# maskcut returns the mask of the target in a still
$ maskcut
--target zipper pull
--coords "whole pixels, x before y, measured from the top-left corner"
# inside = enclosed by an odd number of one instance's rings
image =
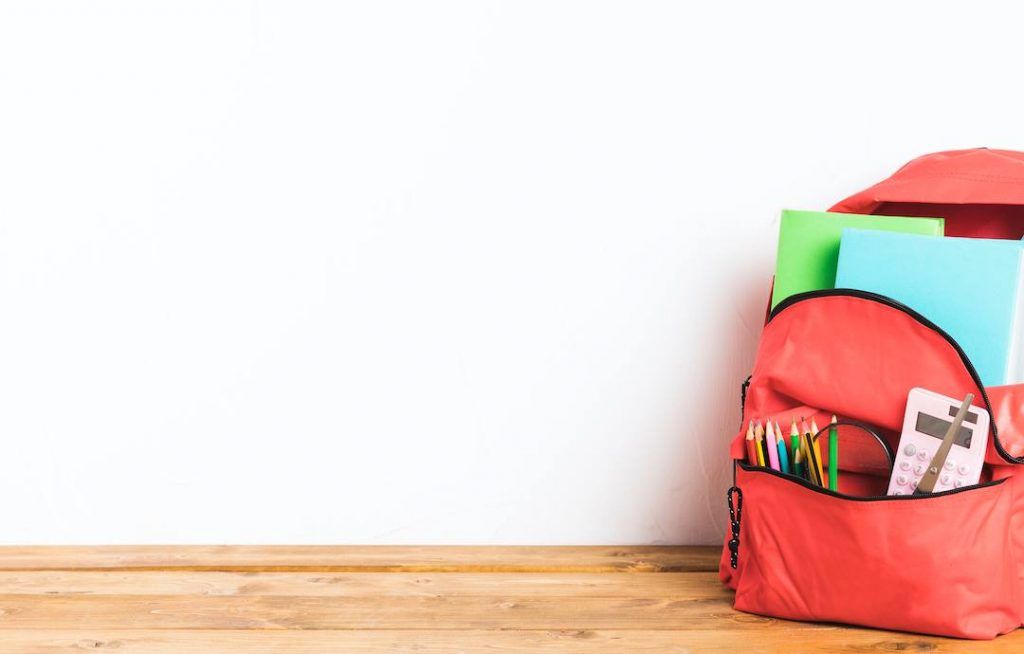
[[[742,507],[742,492],[740,488],[733,486],[727,492],[727,500],[730,518],[731,532],[731,538],[728,542],[728,547],[730,551],[730,563],[732,568],[736,570],[738,563],[738,553],[740,542],[739,538]]]

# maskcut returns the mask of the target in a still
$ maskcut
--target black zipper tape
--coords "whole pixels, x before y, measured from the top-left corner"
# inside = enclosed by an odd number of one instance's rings
[[[927,494],[916,495],[872,496],[857,496],[849,495],[815,485],[800,477],[772,469],[758,466],[751,466],[737,459],[736,464],[747,472],[769,474],[799,485],[812,491],[850,501],[870,502],[885,501],[910,501],[925,500],[993,487],[1006,482],[1008,478],[1004,478],[984,483]]]
[[[788,297],[773,308],[768,319],[769,323],[781,312],[797,303],[817,298],[842,296],[863,299],[885,305],[905,313],[922,325],[943,337],[956,351],[979,390],[986,407],[991,411],[991,405],[984,386],[976,369],[960,345],[946,331],[912,308],[896,300],[880,294],[854,289],[839,289],[819,290],[796,294]],[[990,430],[994,446],[998,454],[1008,463],[1019,464],[1024,463],[1024,457],[1014,457],[1005,450],[999,440],[994,417],[990,422]]]

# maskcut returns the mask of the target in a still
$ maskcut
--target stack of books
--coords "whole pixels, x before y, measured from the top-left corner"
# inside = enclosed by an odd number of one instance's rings
[[[772,307],[796,293],[833,288],[850,289],[883,295],[909,307],[932,322],[954,339],[972,362],[984,386],[1024,383],[1024,243],[1011,240],[945,237],[943,219],[795,211],[782,212]]]

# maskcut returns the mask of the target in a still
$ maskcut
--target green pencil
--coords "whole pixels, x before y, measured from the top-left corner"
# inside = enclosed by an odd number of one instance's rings
[[[838,418],[833,414],[829,431],[829,488],[834,491],[837,491],[838,479],[838,437],[836,424]]]
[[[798,429],[794,418],[791,428],[791,447],[792,451],[791,460],[794,464],[794,471],[798,476],[802,476],[802,466],[796,466],[797,454],[800,449],[800,438]]]

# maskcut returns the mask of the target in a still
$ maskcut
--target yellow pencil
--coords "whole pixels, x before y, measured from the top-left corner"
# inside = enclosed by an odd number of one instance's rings
[[[820,443],[821,438],[816,436],[820,433],[817,425],[813,418],[812,419],[810,425],[811,430],[813,435],[817,437],[813,440],[814,444],[815,452],[818,461],[821,474],[821,478],[823,481],[822,485],[825,485],[824,481],[826,478],[824,474],[824,468],[827,467],[827,461],[822,455],[822,451]]]
[[[805,419],[801,418],[801,428],[803,432],[806,451],[805,452],[805,458],[809,466],[813,473],[813,481],[819,486],[823,485],[824,474],[821,466],[820,451],[813,437],[814,433]]]
[[[747,456],[747,461],[749,465],[754,466],[758,465],[758,459],[756,449],[756,443],[754,439],[753,420],[751,420],[746,431],[745,441]]]
[[[819,473],[818,463],[815,455],[811,436],[805,432],[803,439],[804,454],[809,472],[808,478],[815,484],[821,486],[821,477]]]
[[[767,462],[765,461],[764,454],[764,438],[765,432],[762,424],[760,420],[755,420],[754,434],[759,466],[765,466]]]

